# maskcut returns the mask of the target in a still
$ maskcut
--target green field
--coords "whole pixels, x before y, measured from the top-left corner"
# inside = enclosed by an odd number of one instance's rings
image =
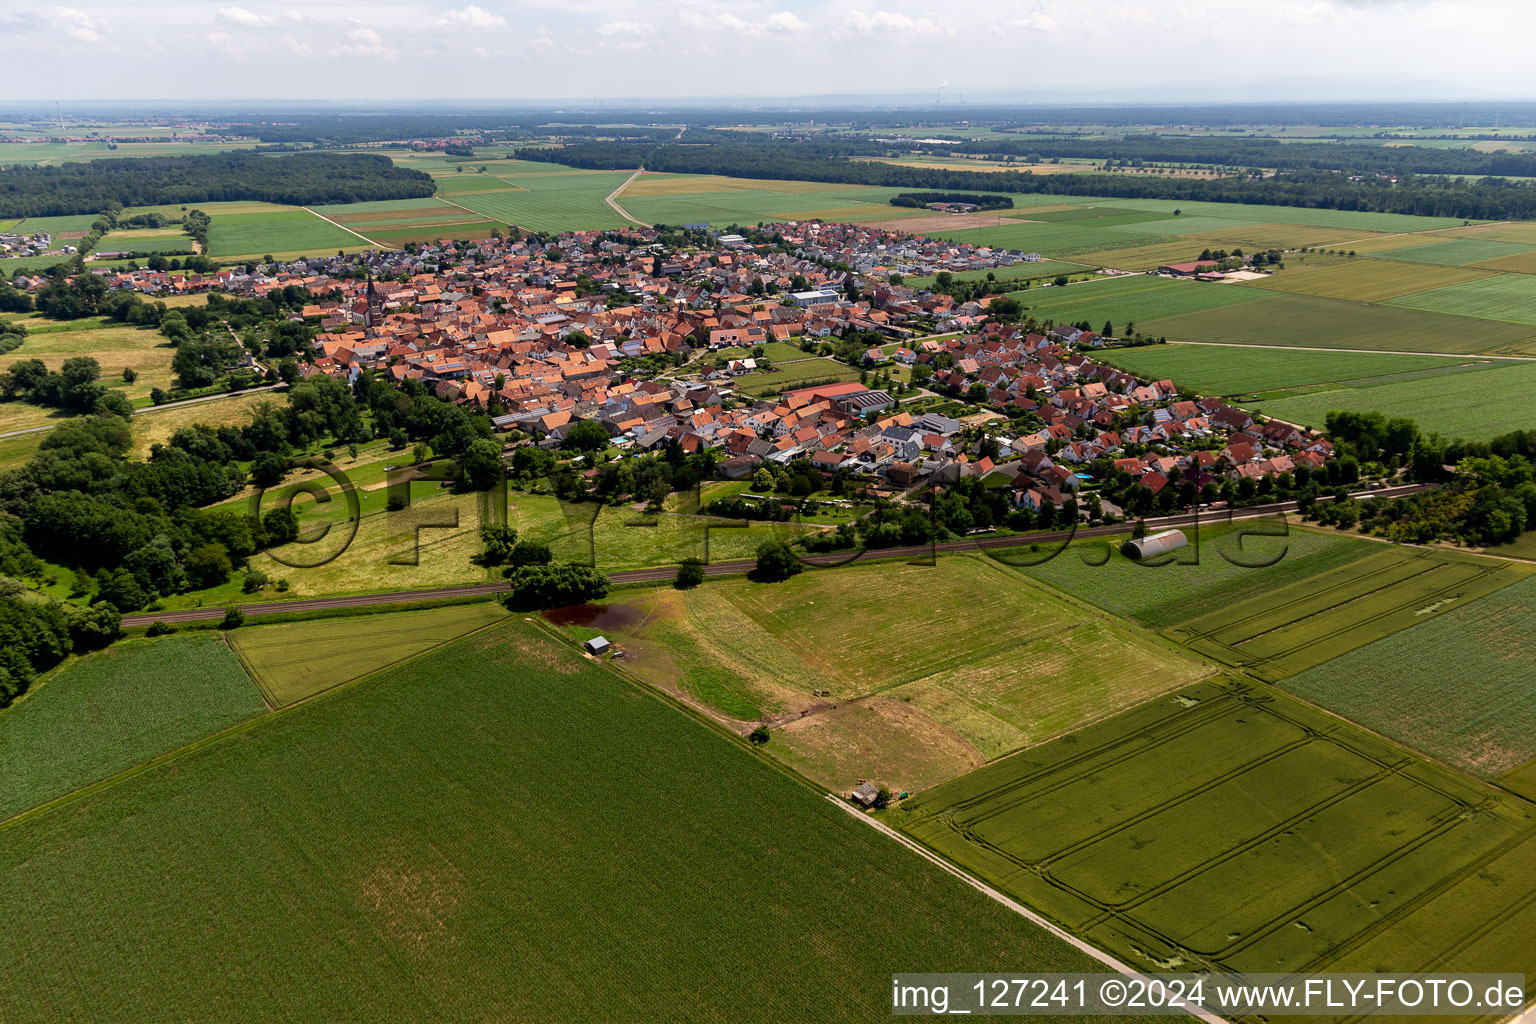
[[[1125,616],[1158,630],[1299,581],[1373,553],[1379,547],[1371,542],[1308,530],[1292,529],[1286,536],[1264,534],[1279,527],[1279,520],[1257,520],[1232,526],[1212,525],[1197,532],[1186,530],[1192,544],[1173,561],[1156,565],[1131,561],[1117,552],[1123,538],[1081,541],[1065,546],[1044,544],[1038,553],[1005,548],[997,556],[1018,562],[1026,574],[1117,615]]]
[[[931,231],[929,235],[977,245],[1039,252],[1044,255],[1065,258],[1104,250],[1119,249],[1150,243],[1156,239],[1123,227],[1092,227],[1093,222],[1069,222],[1026,222],[1000,226]]]
[[[1283,679],[1503,588],[1529,575],[1530,567],[1515,563],[1490,560],[1450,551],[1371,545],[1379,550],[1350,563],[1187,620],[1167,635],[1204,656],[1241,669],[1270,683]]]
[[[0,978],[9,1017],[40,1020],[513,1020],[866,1021],[889,1014],[889,972],[903,964],[938,970],[1089,971],[1097,964],[870,828],[729,740],[517,619],[328,697],[294,709],[0,833]]]
[[[1381,377],[1370,387],[1333,389],[1265,402],[1259,408],[1266,415],[1297,424],[1321,427],[1329,410],[1378,411],[1387,416],[1405,416],[1416,420],[1422,428],[1451,436],[1484,441],[1512,430],[1536,427],[1536,412],[1530,408],[1530,397],[1536,387],[1536,363],[1522,362],[1489,372],[1462,373],[1390,382]]]
[[[1449,359],[1445,357],[1342,352],[1320,352],[1171,344],[1136,348],[1106,350],[1095,354],[1095,359],[1151,380],[1172,379],[1180,386],[1205,395],[1231,396],[1341,382],[1360,387],[1377,377],[1429,370],[1485,369],[1510,365],[1494,361]]]
[[[1346,229],[1350,232],[1407,232],[1458,227],[1463,223],[1460,219],[1385,213],[1360,212],[1299,207],[1195,201],[1147,199],[1094,199],[1095,205],[1171,213],[1176,209],[1182,210],[1181,222],[1184,216],[1203,216],[1227,218],[1261,224],[1279,224]]]
[[[1405,295],[1390,301],[1391,305],[1450,314],[1531,325],[1536,325],[1536,280],[1527,274],[1503,274]]]
[[[601,609],[568,626],[582,639],[601,633],[625,648],[624,666],[651,683],[742,723],[767,720],[776,726],[769,752],[829,788],[850,788],[859,778],[872,777],[896,790],[919,790],[1019,747],[1056,736],[1104,715],[1210,674],[1211,667],[1152,637],[1066,599],[987,558],[943,557],[933,565],[878,564],[804,573],[784,584],[761,584],[745,580],[713,581],[691,592],[651,591],[616,595]],[[977,592],[992,595],[985,605],[971,599]]]
[[[495,221],[533,231],[555,232],[622,227],[630,224],[603,201],[631,175],[625,171],[605,172],[577,170],[552,164],[522,164],[538,170],[516,170],[506,175],[510,180],[490,179],[487,187],[498,187],[504,191],[452,192],[454,202]]]
[[[1069,275],[1093,269],[1082,264],[1047,259],[1032,263],[1021,262],[988,270],[965,271],[952,273],[952,278],[957,281],[971,281],[992,279],[1004,281],[1050,277],[1064,274]],[[931,287],[935,280],[934,276],[905,278],[904,282],[907,286],[919,288]]]
[[[171,388],[174,376],[170,366],[175,351],[166,338],[151,328],[140,328],[114,323],[100,316],[70,321],[50,321],[38,315],[21,319],[29,332],[22,345],[0,359],[6,367],[16,360],[39,358],[52,370],[58,370],[69,357],[87,356],[97,359],[102,371],[101,383],[122,391],[131,399],[147,399],[153,387]],[[123,369],[133,369],[138,378],[129,386],[122,378]],[[0,409],[9,410],[22,404],[7,402]]]
[[[1532,250],[1533,245],[1487,239],[1458,238],[1460,239],[1432,241],[1428,244],[1394,249],[1382,257],[1391,260],[1435,264],[1449,266],[1460,266],[1524,254]]]
[[[1536,756],[1536,690],[1528,684],[1536,677],[1536,578],[1528,578],[1286,679],[1284,687],[1318,704],[1451,765],[1491,778],[1506,774]]]
[[[279,208],[268,212],[225,214],[213,213],[209,237],[210,255],[219,258],[248,257],[259,258],[266,254],[312,251],[320,254],[333,253],[340,249],[359,246],[361,242],[356,236],[304,210]]]
[[[1521,912],[1536,900],[1536,806],[1465,780],[1294,699],[1237,684],[1202,684],[998,762],[919,795],[891,814],[895,823],[916,838],[1100,945],[1145,968],[1263,972],[1456,970],[1536,968],[1536,917]]]
[[[244,665],[274,707],[282,707],[379,670],[503,619],[506,615],[499,603],[486,602],[423,610],[255,626],[232,633],[230,638]]]
[[[775,364],[773,370],[753,372],[735,379],[734,384],[738,391],[750,396],[758,397],[776,394],[783,390],[792,389],[808,381],[822,382],[858,380],[859,371],[845,364],[828,359],[812,357]]]
[[[1212,309],[1137,323],[1142,332],[1171,340],[1389,351],[1473,353],[1517,346],[1536,334],[1532,327],[1380,305],[1372,305],[1313,296],[1271,293],[1258,316],[1253,308],[1240,306]]]
[[[1293,262],[1291,266],[1268,277],[1263,281],[1253,283],[1253,287],[1364,302],[1380,302],[1412,293],[1492,276],[1490,272],[1426,264],[1413,264],[1375,259],[1356,259],[1341,263]]]
[[[0,821],[267,711],[261,696],[221,636],[207,634],[127,643],[71,661],[35,683],[29,692],[0,717]]]
[[[1134,321],[1142,332],[1146,321],[1204,310],[1271,300],[1264,292],[1229,285],[1184,281],[1144,275],[1089,280],[1061,288],[1037,289],[1009,294],[1028,308],[1029,314],[1039,320],[1050,319],[1060,323],[1088,320],[1097,331],[1104,320],[1112,320],[1120,330],[1130,321]],[[1241,315],[1258,318],[1259,314],[1248,311]]]

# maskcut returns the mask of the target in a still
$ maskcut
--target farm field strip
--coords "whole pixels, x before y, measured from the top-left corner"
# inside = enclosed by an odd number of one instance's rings
[[[1163,277],[1138,276],[1099,278],[1068,285],[1062,288],[1038,289],[1010,293],[1038,319],[1052,319],[1058,322],[1076,322],[1086,319],[1097,329],[1104,320],[1111,320],[1120,328],[1133,321],[1139,325],[1152,320],[1204,310],[1271,300],[1272,296],[1257,290],[1228,285],[1176,280]]]
[[[1378,969],[1420,970],[1426,954],[1465,964],[1460,952],[1488,932],[1491,913],[1536,899],[1536,807],[1450,774],[1303,704],[1238,684],[1203,683],[1138,707],[1059,740],[1028,749],[919,794],[894,812],[898,828],[1086,937],[1146,967],[1256,971],[1346,970],[1370,947]],[[1392,926],[1433,910],[1441,926],[1425,933]],[[1229,895],[1257,876],[1268,883],[1236,906]],[[1512,938],[1523,929],[1493,921],[1496,934]],[[1510,871],[1491,876],[1487,866],[1508,863]],[[1525,947],[1524,960],[1536,960],[1536,949]]]
[[[1477,318],[1536,326],[1536,279],[1520,274],[1499,274],[1408,294],[1389,300],[1390,305]]]
[[[260,213],[214,214],[209,232],[209,251],[212,256],[225,259],[281,252],[332,252],[359,243],[359,236],[308,211],[295,209]]]
[[[1321,352],[1252,348],[1171,344],[1096,352],[1095,359],[1152,380],[1167,379],[1202,394],[1236,396],[1329,384],[1345,384],[1352,387],[1368,386],[1384,378],[1394,380],[1418,371],[1472,372],[1511,366],[1509,361],[1429,355],[1404,355],[1348,352]]]
[[[1171,631],[1167,635],[1200,654],[1244,670],[1272,683],[1321,663],[1516,582],[1526,574],[1524,567],[1440,551],[1399,550],[1393,547],[1351,564],[1193,620]]]
[[[1261,281],[1251,282],[1252,287],[1363,302],[1380,302],[1421,291],[1495,276],[1492,272],[1468,268],[1441,267],[1436,265],[1410,264],[1378,259],[1358,258],[1348,262],[1329,265],[1303,264],[1279,271]]]

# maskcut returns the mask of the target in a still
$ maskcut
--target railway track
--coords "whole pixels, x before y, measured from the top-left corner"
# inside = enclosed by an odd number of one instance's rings
[[[1125,534],[1125,524],[1007,536],[982,536],[960,540],[902,547],[848,551],[801,556],[806,565],[826,568],[876,560],[920,558],[940,554],[1058,543],[1072,539]],[[247,617],[281,613],[330,610],[493,595],[510,589],[504,581],[408,591],[388,591],[332,597],[237,605]],[[1148,531],[1194,526],[1202,522],[1237,522],[1295,512],[1299,503],[1293,501],[1235,510],[1230,515],[1192,512],[1145,520]],[[124,627],[135,627],[159,621],[171,624],[222,618],[226,610],[221,606],[127,615],[121,620]],[[675,565],[608,573],[613,584],[656,582],[675,578]],[[707,564],[703,569],[707,577],[743,575],[755,568],[755,560],[746,559]],[[1430,489],[1432,485],[1414,484],[1367,492],[1355,497],[1395,497]]]

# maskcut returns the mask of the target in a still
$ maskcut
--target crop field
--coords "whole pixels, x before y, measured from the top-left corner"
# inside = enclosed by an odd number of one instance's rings
[[[1503,776],[1536,756],[1536,690],[1528,682],[1536,677],[1536,579],[1530,577],[1291,677],[1283,685],[1292,692],[1453,766],[1491,778]]]
[[[1096,252],[1083,257],[1083,261],[1096,265],[1128,270],[1153,270],[1159,266],[1192,261],[1209,245],[1197,239],[1177,239],[1175,240]]]
[[[1269,349],[1169,344],[1136,348],[1112,349],[1096,353],[1093,358],[1151,380],[1171,379],[1181,386],[1205,395],[1233,396],[1342,382],[1361,387],[1380,377],[1423,371],[1481,370],[1510,365],[1490,360],[1449,358],[1442,356],[1339,352],[1292,351]]]
[[[35,683],[28,693],[0,716],[0,821],[122,771],[226,727],[267,712],[261,696],[221,636],[205,634],[129,642],[70,661]]]
[[[1452,229],[1446,233],[1461,237],[1493,239],[1512,242],[1521,242],[1536,245],[1536,224],[1528,222],[1496,222]]]
[[[247,670],[274,707],[283,707],[422,653],[507,617],[500,603],[488,602],[421,610],[253,626],[231,633],[231,642]]]
[[[1237,684],[1202,683],[1056,741],[1021,752],[920,794],[893,813],[894,822],[914,837],[1100,945],[1145,968],[1263,972],[1465,970],[1496,962],[1524,972],[1536,966],[1536,925],[1523,910],[1536,902],[1536,807],[1450,773],[1290,697]]]
[[[1495,276],[1480,270],[1372,259],[1357,259],[1333,265],[1306,263],[1280,271],[1259,282],[1252,282],[1252,287],[1363,302],[1380,302],[1417,292]]]
[[[1380,258],[1403,261],[1453,266],[1476,264],[1491,260],[1520,255],[1532,251],[1534,245],[1486,239],[1459,238],[1432,242],[1428,244],[1392,250]]]
[[[706,222],[720,226],[736,223],[754,224],[765,221],[819,219],[829,221],[892,220],[911,215],[909,209],[890,206],[887,200],[899,190],[872,187],[836,186],[826,189],[805,190],[803,182],[758,181],[749,188],[716,188],[690,193],[673,190],[636,192],[634,185],[617,197],[622,207],[645,222],[674,224]],[[650,185],[683,185],[670,180]]]
[[[1022,262],[989,270],[964,271],[952,273],[952,278],[957,281],[987,280],[990,274],[994,280],[1005,281],[1053,277],[1064,274],[1069,275],[1091,270],[1087,265],[1049,259],[1043,259],[1033,263]],[[929,287],[936,281],[934,276],[906,278],[904,282],[907,286],[922,288]]]
[[[1529,575],[1530,567],[1448,551],[1376,546],[1380,550],[1350,563],[1184,622],[1167,635],[1202,655],[1238,668],[1269,682],[1281,680],[1501,589]]]
[[[339,249],[358,246],[360,242],[357,237],[304,210],[275,208],[270,212],[230,214],[213,213],[209,233],[210,255],[225,259],[249,256],[259,258],[265,254],[302,252],[333,253]]]
[[[1107,318],[1123,329],[1129,320],[1141,325],[1146,321],[1204,310],[1270,300],[1265,293],[1232,285],[1174,280],[1169,278],[1139,275],[1096,279],[1057,288],[1034,290],[1010,295],[1023,304],[1035,318],[1067,322],[1090,321],[1096,330]]]
[[[383,245],[397,247],[409,241],[429,241],[444,237],[459,238],[486,238],[492,229],[503,225],[468,210],[436,198],[346,204],[315,208],[316,212]]]
[[[1340,228],[1363,234],[1374,232],[1408,232],[1461,227],[1461,219],[1398,214],[1334,210],[1270,205],[1136,198],[1136,199],[1094,199],[1095,205],[1172,213],[1176,209],[1182,210],[1182,216],[1208,216],[1233,219],[1268,225],[1284,224],[1326,228]]]
[[[895,789],[921,789],[1021,746],[1055,736],[1113,711],[1210,674],[1211,667],[1152,637],[1064,599],[989,559],[962,556],[940,558],[935,565],[878,564],[804,573],[783,584],[714,580],[696,590],[618,593],[599,611],[569,625],[581,639],[599,632],[626,648],[625,667],[648,681],[740,722],[767,720],[777,725],[771,753],[831,788],[845,788],[861,777],[874,777]],[[996,600],[978,607],[971,595],[992,593]]]
[[[1224,526],[1214,517],[1211,525],[1189,533],[1191,543],[1175,560],[1158,564],[1133,562],[1118,553],[1123,538],[1095,539],[1029,552],[999,549],[998,557],[1017,562],[1023,572],[1072,596],[1155,629],[1165,628],[1345,565],[1379,550],[1379,544],[1312,530],[1291,529],[1283,535],[1271,532],[1284,529],[1280,520],[1254,520]]]
[[[92,224],[99,218],[100,214],[79,214],[75,215],[46,216],[22,218],[11,230],[27,233],[46,232],[53,236],[56,244],[60,235],[79,235],[89,232]]]
[[[1358,250],[1355,244],[1368,242],[1378,234],[1342,227],[1322,227],[1293,223],[1257,223],[1199,232],[1201,239],[1212,244],[1212,248],[1279,249],[1294,249],[1302,247],[1338,245],[1342,248]]]
[[[1510,322],[1536,326],[1536,279],[1524,274],[1502,274],[1410,294],[1391,300],[1391,305],[1470,317]]]
[[[1261,407],[1263,414],[1296,424],[1321,427],[1329,411],[1378,411],[1389,417],[1404,416],[1415,419],[1423,429],[1473,440],[1486,440],[1515,429],[1527,429],[1536,424],[1536,412],[1528,406],[1536,384],[1536,363],[1522,362],[1498,367],[1492,372],[1438,374],[1431,368],[1397,381],[1384,377],[1354,383],[1348,387],[1326,390],[1265,402]]]
[[[1518,347],[1536,334],[1536,329],[1527,326],[1382,305],[1369,305],[1313,296],[1271,293],[1261,316],[1242,306],[1211,309],[1139,323],[1143,332],[1173,340],[1391,351],[1471,353]]]
[[[159,1020],[208,1018],[206,977],[220,976],[217,1017],[562,1021],[598,1013],[635,1019],[861,1021],[888,1014],[889,964],[914,963],[949,972],[989,965],[1035,971],[1090,971],[1097,963],[896,844],[705,726],[643,692],[518,619],[365,682],[281,714],[0,833],[0,975],[10,1015],[31,1019]],[[551,949],[567,964],[606,965],[578,975],[550,968]],[[806,991],[838,991],[807,1014]]]
[[[1536,275],[1536,250],[1532,251],[1481,262],[1473,266],[1490,270],[1529,275]]]
[[[1159,241],[1170,241],[1133,232],[1123,227],[1093,227],[1071,221],[1059,223],[1013,223],[1006,226],[932,231],[931,235],[975,245],[1032,251],[1058,258],[1068,258],[1104,250],[1123,249]]]
[[[123,230],[109,232],[97,246],[98,250],[155,253],[193,253],[195,246],[194,240],[186,234],[174,228]]]

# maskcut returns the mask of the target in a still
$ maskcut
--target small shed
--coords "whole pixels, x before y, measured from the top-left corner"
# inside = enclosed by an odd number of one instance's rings
[[[878,789],[872,783],[865,781],[852,792],[851,799],[856,803],[866,808],[873,807],[878,797]]]
[[[611,647],[610,643],[604,636],[598,636],[586,641],[583,645],[584,649],[589,653],[595,655],[600,655],[609,651]]]
[[[1188,543],[1187,537],[1180,530],[1172,529],[1149,535],[1145,537],[1128,541],[1122,547],[1122,553],[1135,561],[1158,556],[1186,547]]]

